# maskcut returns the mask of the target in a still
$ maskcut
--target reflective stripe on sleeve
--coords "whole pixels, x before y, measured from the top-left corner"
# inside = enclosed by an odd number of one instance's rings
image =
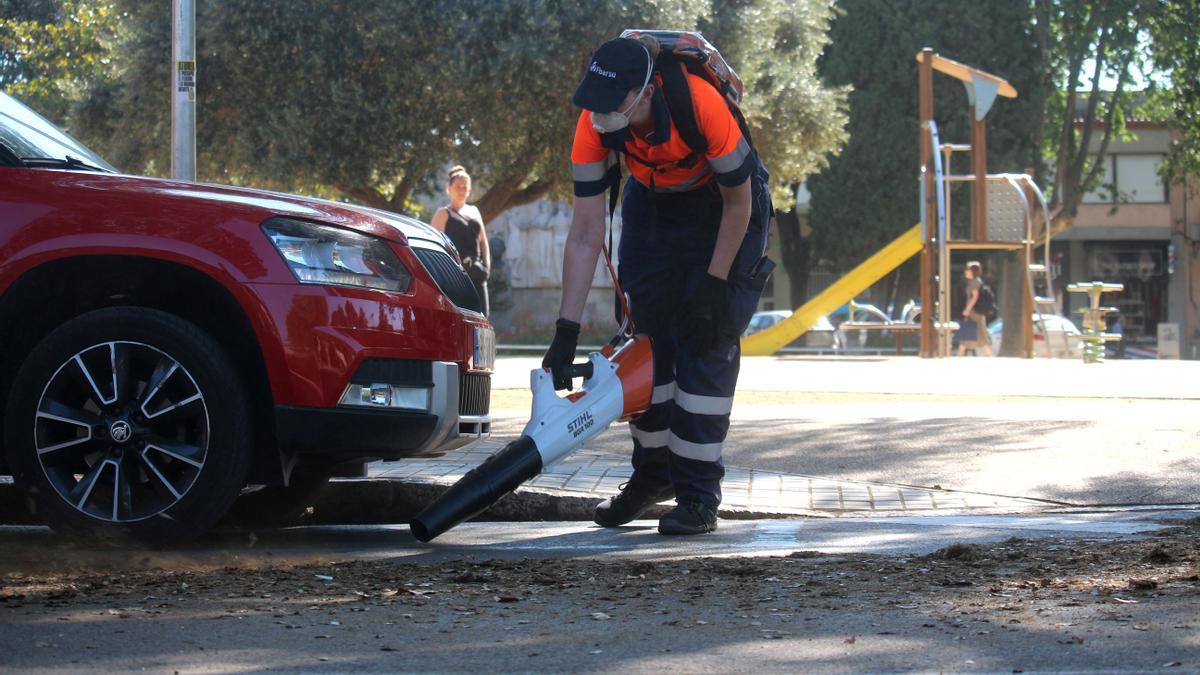
[[[573,180],[580,182],[588,182],[602,180],[605,176],[610,165],[608,160],[581,164],[579,163],[572,163],[571,173]]]
[[[655,448],[667,446],[671,435],[669,430],[650,431],[646,431],[639,429],[631,424],[630,428],[632,437],[641,444],[642,448]]]
[[[708,162],[715,172],[720,174],[735,171],[740,168],[751,151],[751,148],[744,138],[740,138],[733,150],[723,156],[712,158],[708,158]]]
[[[676,389],[673,402],[681,409],[692,414],[707,415],[726,415],[731,413],[733,402],[733,397],[727,397],[707,396],[692,394],[681,389]]]
[[[672,453],[682,457],[699,461],[713,462],[720,459],[723,443],[719,442],[713,443],[694,443],[680,438],[673,433],[669,433],[667,445]]]
[[[605,159],[593,162],[583,163],[572,162],[571,174],[574,181],[583,183],[602,180],[606,178],[610,168],[616,165],[618,161],[615,153],[610,151]]]

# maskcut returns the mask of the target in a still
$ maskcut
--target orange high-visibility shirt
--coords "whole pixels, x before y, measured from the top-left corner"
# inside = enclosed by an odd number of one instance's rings
[[[659,79],[652,101],[653,131],[644,138],[635,133],[625,144],[626,164],[632,176],[646,187],[650,187],[652,172],[655,190],[661,192],[683,192],[707,185],[714,177],[720,184],[731,187],[742,184],[750,175],[753,167],[753,153],[723,97],[712,85],[699,76],[687,74],[698,127],[708,144],[707,155],[688,168],[673,165],[693,152],[679,133],[669,114]],[[578,119],[572,150],[572,173],[575,195],[582,197],[601,194],[609,187],[610,171],[616,170],[617,153],[603,145],[599,134],[591,124],[590,113],[584,109]],[[630,153],[661,168],[656,170],[632,158]]]

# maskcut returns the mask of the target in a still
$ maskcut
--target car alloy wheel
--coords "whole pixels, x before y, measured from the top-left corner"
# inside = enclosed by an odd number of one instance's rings
[[[34,446],[42,472],[61,498],[80,513],[102,521],[125,523],[147,519],[169,509],[185,497],[206,464],[210,440],[209,409],[203,393],[193,377],[178,360],[151,345],[129,341],[111,341],[93,345],[73,355],[59,366],[40,395],[34,421]]]

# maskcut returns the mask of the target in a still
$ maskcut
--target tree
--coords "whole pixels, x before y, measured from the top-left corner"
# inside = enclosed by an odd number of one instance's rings
[[[597,35],[612,35],[621,25],[677,21],[684,13],[682,0],[640,3],[635,13],[614,0],[585,6],[548,0],[505,3],[464,0],[445,2],[374,0],[351,3],[328,0],[269,3],[235,0],[199,5],[197,29],[200,174],[207,179],[305,191],[327,192],[375,207],[400,210],[416,185],[447,160],[466,163],[489,190],[479,200],[486,217],[543,195],[561,181],[573,120],[568,97]],[[121,76],[94,89],[78,111],[83,134],[123,166],[152,173],[167,167],[169,103],[161,83],[168,81],[169,16],[167,4],[118,0],[126,25],[126,39],[118,46]]]
[[[768,1],[764,2],[717,2],[711,19],[701,22],[701,30],[718,45],[748,84],[744,107],[758,151],[772,174],[773,195],[777,211],[776,228],[778,232],[782,266],[786,270],[792,299],[806,297],[810,249],[807,238],[801,237],[801,223],[794,207],[796,186],[813,173],[825,167],[846,141],[848,87],[829,87],[816,72],[818,58],[829,42],[828,28],[836,12],[831,3],[809,2],[806,6],[797,3]]]
[[[472,168],[489,190],[476,201],[486,221],[509,208],[534,201],[547,195],[566,196],[570,145],[579,111],[569,101],[593,49],[628,26],[662,25],[693,26],[697,15],[708,10],[704,4],[675,0],[630,3],[608,0],[577,3],[560,0],[531,0],[497,3],[486,0],[471,0],[441,4],[459,47],[443,57],[438,81],[461,82],[462,101],[451,110],[458,136],[453,155]]]
[[[790,3],[780,0],[704,3],[676,0],[567,2],[563,0],[526,0],[498,3],[481,0],[449,0],[445,2],[300,0],[282,4],[232,0],[198,6],[198,135],[200,174],[210,180],[332,194],[374,206],[400,211],[411,192],[448,160],[467,165],[485,191],[477,200],[485,219],[547,195],[565,196],[569,183],[569,148],[578,111],[569,101],[591,50],[626,26],[705,27],[729,35],[729,48],[751,84],[747,107],[765,156],[787,180],[798,180],[836,147],[841,120],[837,110],[840,93],[821,87],[811,66],[822,43],[829,0]],[[166,4],[116,0],[124,26],[114,61],[121,65],[114,79],[96,85],[75,112],[76,130],[122,167],[152,173],[166,169],[169,104],[163,85],[168,80],[169,18]]]
[[[1099,186],[1103,176],[1104,159],[1112,140],[1125,134],[1125,119],[1135,112],[1144,97],[1136,97],[1131,86],[1148,69],[1148,55],[1142,44],[1157,0],[1037,0],[1038,31],[1042,36],[1041,44],[1050,68],[1049,74],[1056,86],[1047,108],[1046,116],[1054,168],[1049,199],[1054,212],[1050,236],[1059,233],[1072,225],[1085,194]]]
[[[109,3],[96,0],[0,0],[0,89],[20,99],[56,122],[64,121],[72,100],[77,97],[87,82],[104,77],[116,23]]]
[[[927,45],[941,54],[1008,79],[1020,93],[1016,100],[1000,99],[988,116],[988,155],[990,171],[1017,171],[1040,164],[1042,111],[1047,91],[1045,62],[1031,7],[1026,3],[949,3],[932,0],[845,0],[841,4],[844,13],[833,22],[830,45],[821,58],[820,71],[831,83],[853,86],[849,101],[849,141],[840,156],[807,183],[812,196],[810,218],[815,256],[840,268],[856,263],[918,221],[919,176],[917,69],[915,54]],[[965,90],[946,77],[935,80],[935,112],[942,142],[966,142],[970,135]]]
[[[1169,73],[1170,86],[1165,88],[1157,102],[1162,107],[1157,111],[1160,117],[1169,121],[1178,134],[1171,144],[1163,168],[1163,178],[1169,183],[1182,181],[1186,177],[1200,176],[1200,42],[1195,38],[1196,26],[1200,24],[1200,3],[1178,0],[1159,4],[1150,21],[1151,42],[1150,46],[1153,63],[1158,72]]]
[[[711,16],[701,19],[698,28],[718,47],[742,77],[747,89],[743,107],[757,149],[772,174],[773,195],[777,208],[790,210],[795,200],[795,186],[809,175],[824,167],[846,141],[846,99],[848,87],[828,87],[817,73],[818,58],[829,42],[828,30],[835,13],[832,3],[767,0],[714,2]]]

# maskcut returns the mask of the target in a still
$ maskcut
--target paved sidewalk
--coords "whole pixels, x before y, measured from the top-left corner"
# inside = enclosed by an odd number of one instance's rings
[[[1053,502],[966,492],[822,478],[772,471],[728,467],[723,484],[722,514],[796,515],[826,517],[846,515],[974,513],[1019,513],[1037,511],[1060,506]],[[627,456],[586,450],[575,453],[524,485],[518,492],[542,492],[567,497],[603,497],[618,494],[620,484],[628,480],[632,472]],[[440,485],[452,484],[503,446],[499,441],[486,440],[434,459],[417,459],[372,465],[371,478]]]
[[[1113,360],[1097,365],[1069,359],[971,358],[920,359],[915,357],[805,356],[783,356],[775,357],[743,357],[738,390],[799,392],[901,394],[928,396],[993,396],[1110,398],[1164,400],[1200,400],[1200,361],[1160,360]],[[530,370],[541,366],[539,357],[504,357],[499,359],[492,389],[528,389]]]

